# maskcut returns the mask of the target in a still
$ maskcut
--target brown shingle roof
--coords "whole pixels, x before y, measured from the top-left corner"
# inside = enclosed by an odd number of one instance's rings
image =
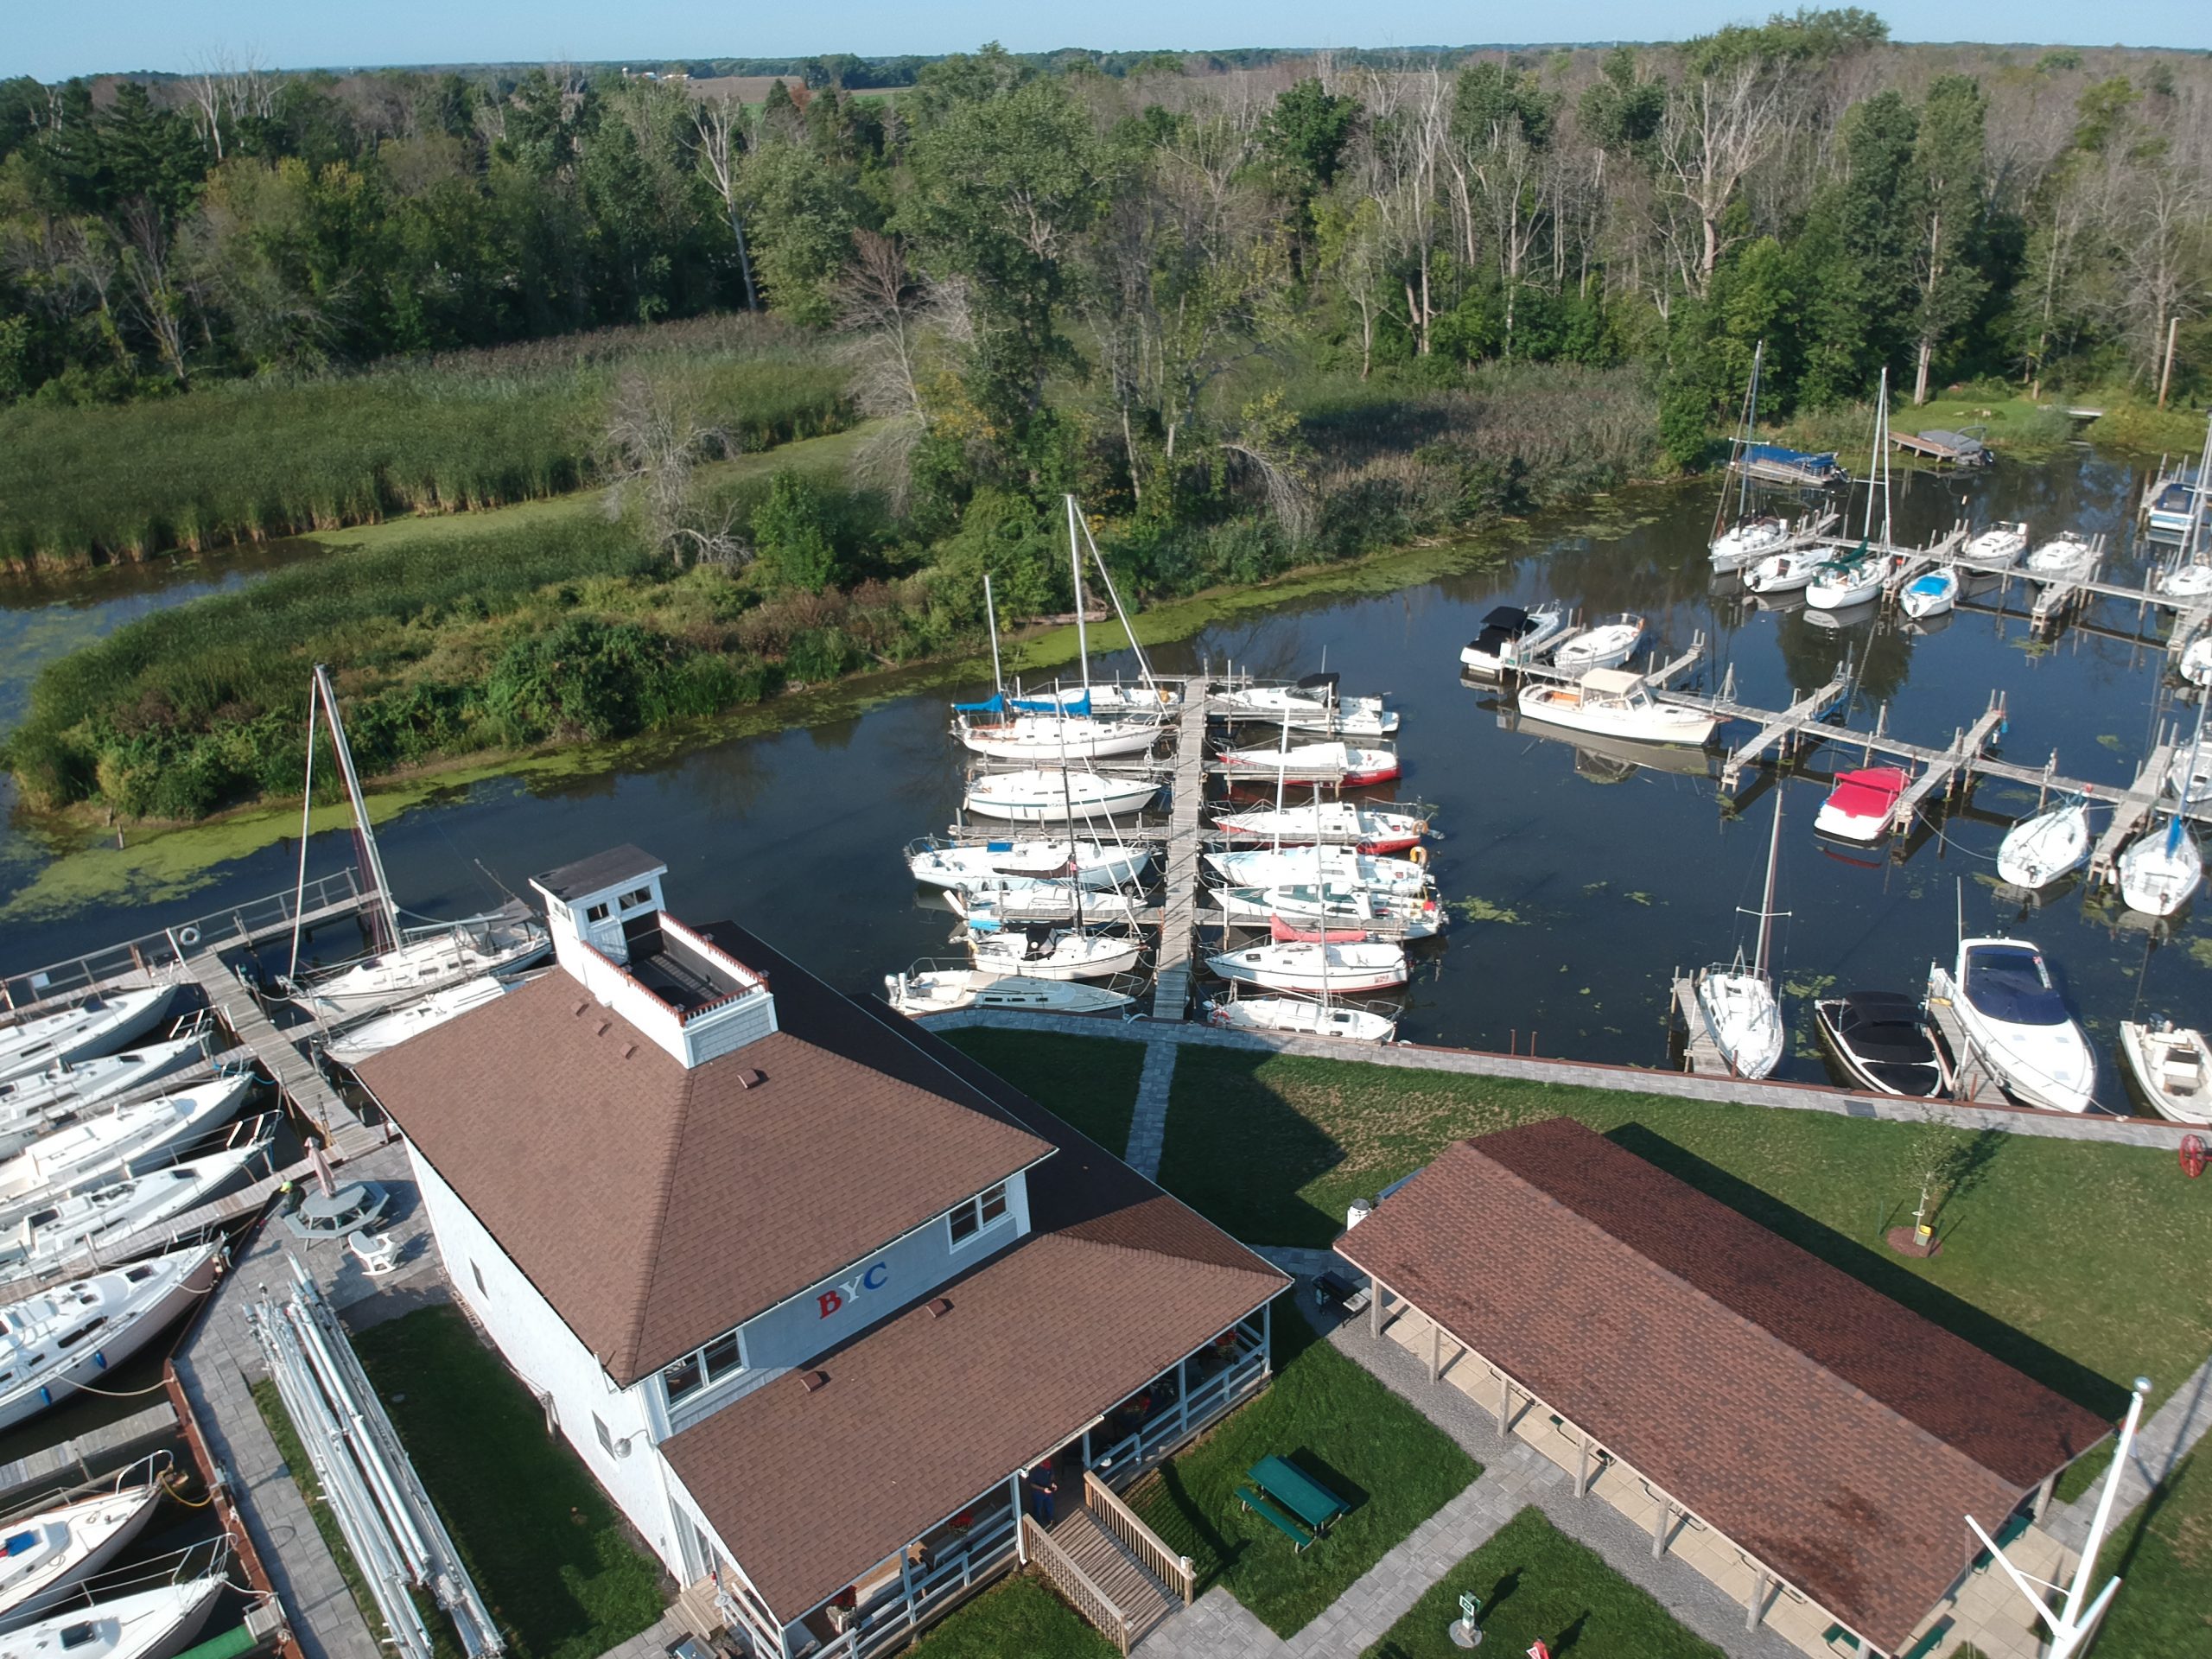
[[[1573,1120],[1561,1117],[1455,1144],[1337,1245],[1338,1250],[1878,1645],[1898,1649],[1975,1553],[1965,1514],[1994,1528],[2038,1481],[2102,1439],[2109,1426],[2027,1376]]]
[[[363,1063],[362,1080],[581,1339],[624,1386],[1049,1154],[1051,1144],[993,1109],[880,1070],[844,1050],[846,1030],[874,1042],[874,1027],[852,1017],[820,1020],[804,1035],[791,1028],[778,982],[779,1032],[690,1071],[558,971]],[[748,1090],[741,1080],[757,1070],[766,1081]]]

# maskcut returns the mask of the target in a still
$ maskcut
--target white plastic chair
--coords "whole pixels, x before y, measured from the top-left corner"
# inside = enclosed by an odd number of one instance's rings
[[[348,1249],[359,1263],[365,1276],[378,1277],[393,1273],[398,1265],[399,1241],[391,1233],[378,1233],[356,1232],[348,1238]]]

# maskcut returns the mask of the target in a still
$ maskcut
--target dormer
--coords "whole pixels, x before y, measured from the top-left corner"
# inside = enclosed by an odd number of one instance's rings
[[[778,1029],[766,976],[749,969],[664,910],[660,880],[667,866],[635,846],[626,845],[532,879],[545,903],[557,964],[602,1005],[613,1008],[688,1068],[725,1055]]]

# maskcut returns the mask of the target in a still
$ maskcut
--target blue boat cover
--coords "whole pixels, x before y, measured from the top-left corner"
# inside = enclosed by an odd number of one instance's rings
[[[1838,470],[1836,452],[1810,454],[1779,445],[1761,443],[1746,445],[1743,453],[1745,461],[1764,461],[1799,467],[1815,474],[1826,474]]]
[[[1091,711],[1090,694],[1087,690],[1080,697],[1069,701],[1056,699],[1012,700],[1012,708],[1023,712],[1060,713],[1073,716],[1088,717]]]
[[[1004,711],[1006,702],[1002,695],[995,695],[986,701],[970,703],[954,703],[953,708],[957,713],[1001,713]]]
[[[2033,1026],[2057,1026],[2069,1019],[2060,995],[2049,982],[2036,951],[2024,946],[1996,944],[1974,947],[1967,954],[1964,991],[1969,1001],[1989,1018],[2010,1023]]]

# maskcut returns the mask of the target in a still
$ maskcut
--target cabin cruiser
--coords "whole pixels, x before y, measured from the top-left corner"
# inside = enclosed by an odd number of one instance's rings
[[[1951,1001],[1970,1046],[2004,1088],[2026,1103],[2068,1112],[2085,1112],[2093,1105],[2096,1071],[2094,1054],[2082,1029],[2069,1014],[2039,950],[2031,943],[1999,938],[1961,939],[1950,982]]]
[[[206,1243],[30,1294],[0,1310],[0,1428],[12,1427],[76,1393],[80,1382],[118,1367],[162,1332],[214,1281],[221,1245]],[[97,1331],[98,1342],[84,1340]]]
[[[885,976],[885,996],[891,1007],[912,1017],[972,1007],[997,1008],[1069,1014],[1131,1016],[1135,1001],[1134,995],[1100,985],[1019,975],[1003,975],[963,963],[923,962],[904,973]]]
[[[1623,613],[1611,620],[1576,632],[1556,647],[1552,655],[1553,667],[1564,673],[1579,675],[1592,669],[1619,667],[1632,656],[1643,639],[1646,629],[1645,619],[1633,613]]]
[[[1592,670],[1572,684],[1532,683],[1521,687],[1516,702],[1522,717],[1599,735],[1643,742],[1677,743],[1702,746],[1719,723],[1718,716],[1687,706],[1657,702],[1642,677],[1618,668]]]
[[[2088,575],[2095,557],[2091,545],[2075,534],[2061,534],[2028,556],[2024,569],[2028,575],[2044,582],[2078,580]]]
[[[1530,610],[1508,605],[1496,607],[1484,618],[1480,633],[1463,649],[1459,658],[1464,673],[1493,677],[1520,669],[1535,661],[1566,632],[1570,616],[1566,606],[1549,601]]]
[[[1815,1000],[1813,1007],[1816,1027],[1841,1068],[1859,1086],[1884,1095],[1928,1099],[1947,1097],[1954,1085],[1951,1073],[1921,1003],[1900,993],[1860,990]]]
[[[1415,849],[1431,831],[1427,818],[1351,802],[1330,801],[1224,813],[1217,817],[1214,827],[1231,842],[1350,846],[1364,854],[1390,854]]]
[[[1808,587],[1828,558],[1826,553],[1813,550],[1792,550],[1770,555],[1743,572],[1743,584],[1746,590],[1763,597],[1798,591]]]
[[[1007,822],[1065,823],[1079,819],[1105,818],[1138,812],[1151,804],[1160,792],[1160,785],[1148,779],[1110,775],[1085,771],[1030,769],[983,775],[970,783],[964,798],[964,810],[973,815]]]
[[[2177,672],[2183,680],[2200,688],[2212,687],[2212,632],[2208,632],[2191,641],[2183,651],[2177,664]]]
[[[2178,1028],[2164,1020],[2155,1025],[2133,1021],[2120,1021],[2119,1044],[2140,1091],[2157,1112],[2171,1121],[2197,1126],[2212,1125],[2212,1052],[2201,1031]]]
[[[0,1083],[114,1053],[152,1029],[167,1014],[179,988],[171,984],[87,997],[72,1007],[49,1014],[36,1016],[0,1029]]]
[[[1995,523],[1970,539],[1961,550],[1961,557],[1991,569],[2006,568],[2016,563],[2027,548],[2029,538],[2029,525],[2024,522]]]
[[[1102,889],[1136,883],[1147,874],[1154,856],[1148,849],[1089,840],[1058,838],[1008,839],[964,844],[939,837],[923,837],[909,843],[905,852],[908,867],[917,884],[953,890],[977,882],[1012,879],[1071,879],[1089,888]]]
[[[1713,569],[1724,572],[1741,569],[1783,550],[1790,540],[1791,530],[1783,518],[1770,515],[1758,515],[1741,519],[1710,543],[1709,551]]]
[[[1266,989],[1325,995],[1346,995],[1390,988],[1406,983],[1410,973],[1403,948],[1390,941],[1272,941],[1210,957],[1211,970],[1225,979],[1259,985]]]
[[[1910,783],[1909,774],[1897,767],[1877,766],[1837,773],[1834,785],[1815,817],[1815,833],[1866,844],[1878,840],[1889,830],[1897,802]]]
[[[2005,836],[1997,855],[1999,878],[2012,886],[2033,891],[2044,887],[2086,864],[2091,851],[2091,830],[2086,801],[2076,798],[2015,824]]]

